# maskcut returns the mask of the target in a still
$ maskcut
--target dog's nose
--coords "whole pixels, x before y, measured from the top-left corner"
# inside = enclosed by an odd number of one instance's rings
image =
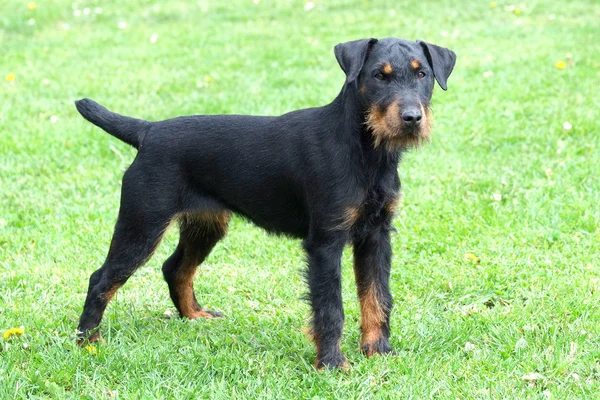
[[[416,109],[409,109],[411,110],[407,110],[402,113],[402,119],[407,127],[413,128],[418,126],[420,123],[422,118],[422,114],[420,110]]]

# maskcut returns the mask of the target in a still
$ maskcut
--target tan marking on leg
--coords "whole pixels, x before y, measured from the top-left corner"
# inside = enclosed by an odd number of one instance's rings
[[[321,366],[319,366],[320,356],[320,351],[321,353],[320,346],[320,342],[316,335],[315,335],[313,330],[311,329],[309,333],[311,337],[311,338],[315,345],[316,353],[315,363],[314,365],[316,369],[321,370],[325,368]]]
[[[421,65],[419,61],[415,59],[412,59],[410,63],[412,68],[416,70],[421,68]]]
[[[374,284],[373,284],[360,296],[361,312],[361,329],[362,333],[361,348],[365,348],[365,345],[370,345],[367,355],[368,356],[374,355],[373,345],[382,337],[382,326],[385,322],[385,314],[383,308],[379,302]]]
[[[215,226],[221,234],[225,235],[227,232],[228,226],[230,219],[230,213],[228,212],[224,212],[216,214],[213,220],[215,222]]]
[[[81,346],[85,344],[90,343],[88,344],[99,342],[105,344],[105,340],[103,338],[100,333],[100,329],[98,329],[87,338],[79,339],[78,344]]]
[[[212,313],[199,309],[194,297],[193,280],[200,261],[194,255],[185,254],[185,248],[184,251],[182,265],[179,269],[175,278],[175,289],[177,293],[178,307],[182,316],[190,319],[203,318],[211,318],[215,317]],[[228,224],[230,217],[230,212],[220,212],[218,213],[200,213],[194,214],[188,213],[181,216],[181,224],[185,225],[185,229],[195,230],[200,236],[203,231],[212,230],[224,235],[227,231]]]
[[[351,228],[356,222],[360,218],[361,212],[360,207],[354,206],[349,206],[345,208],[343,215],[339,219],[337,224],[332,230],[346,230]]]
[[[105,292],[104,297],[106,302],[108,303],[113,297],[119,288],[123,286],[122,285],[121,283],[116,283],[115,285]]]
[[[198,310],[194,311],[189,315],[186,315],[187,318],[193,320],[193,319],[204,318],[218,318],[213,314],[204,310],[202,310],[196,311]]]
[[[183,262],[187,264],[181,266],[176,276],[175,281],[179,309],[183,317],[193,319],[196,310],[196,306],[194,301],[193,280],[197,266],[194,262],[189,262],[191,261],[185,258],[185,254]]]
[[[383,67],[383,71],[385,74],[389,74],[392,73],[393,70],[391,65],[388,63],[386,63]]]
[[[313,329],[308,327],[304,329],[303,328],[304,333],[308,336],[309,340],[313,342],[315,345],[316,351],[316,355],[315,359],[314,366],[317,370],[323,370],[324,368],[323,366],[319,366],[320,358],[320,342]]]
[[[231,213],[227,211],[222,211],[220,212],[192,213],[184,213],[179,216],[180,223],[192,232],[199,234],[203,232],[212,230],[224,235],[227,233],[228,225],[231,215]]]

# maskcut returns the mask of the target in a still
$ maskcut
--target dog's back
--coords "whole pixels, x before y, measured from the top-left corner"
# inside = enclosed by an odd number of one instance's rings
[[[318,123],[322,107],[294,111],[277,117],[236,115],[201,115],[180,117],[154,122],[123,116],[109,110],[90,99],[76,101],[77,109],[86,119],[111,134],[138,149],[139,153],[125,177],[123,182],[144,179],[145,188],[156,185],[180,195],[181,212],[207,207],[217,211],[223,209],[230,210],[248,218],[268,231],[299,237],[306,237],[309,225],[306,195],[314,191],[322,194],[320,179],[331,176],[334,169],[344,173],[344,166],[335,166],[336,161],[332,154],[341,154],[347,150],[344,141],[336,143],[331,134],[333,127]],[[335,186],[334,182],[323,182],[324,186]],[[348,157],[337,157],[342,161]]]

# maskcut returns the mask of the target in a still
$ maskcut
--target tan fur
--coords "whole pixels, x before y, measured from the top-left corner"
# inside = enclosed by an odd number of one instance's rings
[[[363,95],[365,94],[367,89],[365,85],[362,85],[359,91],[361,92],[359,93]]]
[[[199,233],[212,230],[224,235],[227,233],[228,224],[231,216],[230,212],[226,211],[220,211],[218,212],[190,213],[184,213],[179,216],[179,220],[180,224],[185,225],[187,229],[191,229]]]
[[[367,112],[365,124],[370,130],[374,139],[374,147],[377,148],[383,144],[389,152],[403,148],[418,147],[424,142],[428,142],[431,128],[430,111],[421,105],[422,115],[422,120],[417,135],[403,135],[403,129],[404,125],[401,119],[399,102],[401,100],[396,100],[385,109],[380,109],[373,105]]]
[[[374,147],[377,148],[386,137],[389,131],[385,123],[385,113],[375,107],[371,107],[367,114],[366,122],[365,123],[372,132],[374,139]]]
[[[310,334],[311,338],[315,345],[316,349],[315,368],[319,369],[323,369],[323,367],[319,368],[318,366],[319,362],[320,351],[320,342],[317,337],[311,329]]]
[[[176,278],[176,285],[181,309],[183,316],[193,319],[201,317],[213,317],[213,315],[201,310],[197,310],[193,289],[193,280],[199,260],[186,259],[184,254],[184,264],[180,269]],[[224,235],[227,231],[230,216],[230,212],[222,211],[224,212],[202,213],[184,213],[179,215],[170,221],[164,228],[161,237],[158,241],[148,257],[148,259],[152,256],[162,239],[162,238],[174,221],[179,220],[180,224],[185,225],[189,228],[196,230],[199,235],[206,230],[215,230]],[[104,297],[107,304],[113,297],[122,284],[116,284],[104,293]]]
[[[193,281],[197,267],[200,261],[189,256],[184,253],[182,264],[175,278],[175,289],[178,295],[178,307],[183,317],[191,319],[202,318],[213,318],[214,315],[200,309],[194,297]],[[217,212],[215,213],[197,213],[195,214],[187,213],[180,216],[180,223],[188,229],[196,230],[197,234],[202,234],[202,231],[212,230],[220,233],[224,235],[226,233],[230,217],[230,212]]]
[[[383,308],[379,302],[374,284],[373,284],[360,296],[361,312],[361,329],[362,333],[361,348],[368,344],[374,344],[382,337],[382,326],[385,321],[385,314]],[[368,356],[370,356],[374,354],[370,349]],[[373,348],[373,346],[368,347]]]
[[[352,207],[347,207],[345,211],[343,223],[342,222],[343,226],[348,227],[348,228],[354,225],[359,218],[360,216],[360,210],[358,207],[354,207],[350,206]]]
[[[216,318],[214,314],[208,312],[203,310],[196,310],[191,313],[192,314],[186,315],[186,318],[193,320],[193,319],[202,318]]]
[[[393,70],[391,65],[388,63],[386,63],[383,67],[383,72],[386,74],[391,74]]]
[[[346,230],[351,228],[356,222],[360,218],[361,212],[360,208],[355,206],[348,206],[345,210],[343,216],[340,218],[340,222],[335,226],[334,230]]]
[[[189,260],[184,259],[184,264],[177,272],[175,284],[178,301],[178,307],[183,317],[186,317],[190,319],[194,319],[197,312],[198,312],[196,303],[194,300],[193,281],[195,273],[197,267],[196,263]]]
[[[431,117],[431,111],[427,108],[425,108],[422,104],[420,107],[422,112],[421,129],[425,134],[423,140],[425,141],[429,141],[430,139],[431,125],[432,118]]]
[[[401,199],[401,195],[399,194],[392,198],[385,204],[385,208],[388,213],[389,214],[393,214],[395,213],[399,203]]]
[[[117,291],[122,285],[123,284],[118,283],[105,292],[104,297],[106,302],[108,303],[114,296]]]
[[[87,338],[81,338],[77,340],[78,347],[79,346],[85,346],[83,345],[99,342],[104,344],[105,340],[103,338],[100,333],[100,330],[98,329]]]
[[[416,70],[421,68],[421,65],[419,61],[415,59],[412,59],[410,63],[412,68]]]

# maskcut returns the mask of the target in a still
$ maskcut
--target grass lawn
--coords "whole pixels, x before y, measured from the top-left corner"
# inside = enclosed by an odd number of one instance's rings
[[[2,0],[0,7],[0,334],[23,325],[25,334],[0,339],[0,398],[348,398],[539,399],[596,398],[600,395],[600,175],[600,3],[594,0],[510,2],[426,0],[400,2],[315,0],[312,8],[302,1],[38,1]],[[421,39],[453,49],[459,58],[446,92],[434,90],[434,141],[405,158],[399,170],[405,197],[394,223],[392,343],[398,355],[367,359],[359,353],[359,311],[349,247],[344,254],[345,333],[342,346],[353,368],[347,373],[314,371],[314,348],[303,332],[309,314],[302,277],[303,257],[299,241],[269,236],[243,219],[233,219],[228,236],[212,253],[195,281],[199,302],[226,314],[226,319],[188,321],[164,316],[174,311],[159,267],[176,245],[176,229],[169,233],[152,260],[121,289],[106,311],[102,327],[106,343],[79,350],[73,341],[90,274],[103,263],[116,218],[122,175],[136,151],[83,120],[73,107],[73,100],[88,96],[123,114],[155,120],[186,114],[229,113],[277,115],[295,109],[326,104],[339,92],[344,79],[331,50],[339,42],[370,36]]]

